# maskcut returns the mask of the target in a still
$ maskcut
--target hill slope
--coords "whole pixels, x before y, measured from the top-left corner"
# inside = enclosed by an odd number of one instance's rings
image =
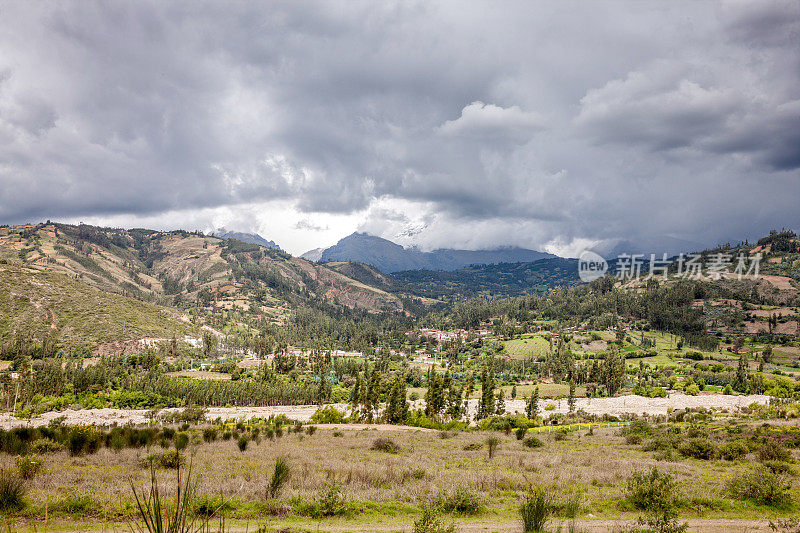
[[[553,258],[530,262],[506,263],[487,265],[474,265],[454,271],[413,270],[393,273],[391,277],[410,291],[433,298],[452,298],[482,296],[513,296],[535,293],[543,293],[553,288],[563,286],[573,286],[581,283],[578,275],[576,259]]]
[[[36,346],[35,351],[53,352],[60,347],[71,349],[90,349],[101,343],[150,337],[169,338],[173,336],[180,337],[197,330],[174,311],[157,305],[101,291],[79,280],[57,273],[3,261],[0,265],[0,352],[4,348],[13,353],[16,348]]]
[[[524,262],[532,262],[540,259],[556,257],[547,253],[513,247],[490,250],[470,250],[442,249],[426,252],[405,248],[388,240],[363,233],[354,233],[342,239],[335,245],[322,251],[319,261],[352,261],[371,265],[386,273],[410,270],[456,270],[470,265]],[[309,257],[317,257],[315,251],[306,252]]]
[[[294,311],[301,308],[328,310],[347,309],[371,313],[387,313],[404,312],[403,295],[392,294],[354,279],[339,271],[292,256],[279,250],[235,240],[182,231],[164,232],[140,229],[126,230],[50,223],[45,224],[0,228],[0,255],[40,270],[56,272],[77,278],[98,289],[195,312],[199,317],[220,312],[247,318],[281,323]]]

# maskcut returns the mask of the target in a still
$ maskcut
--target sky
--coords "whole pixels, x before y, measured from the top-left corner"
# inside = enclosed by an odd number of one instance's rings
[[[758,238],[773,228],[800,229],[800,3],[793,0],[744,2],[676,1],[368,2],[28,1],[0,1],[0,225],[54,220],[126,227],[257,232],[294,254],[330,245],[353,231],[363,231],[425,250],[443,247],[476,249],[516,245],[574,257],[584,248],[645,247],[658,251]]]

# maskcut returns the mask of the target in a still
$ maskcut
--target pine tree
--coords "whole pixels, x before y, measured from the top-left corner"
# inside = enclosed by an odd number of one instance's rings
[[[538,387],[539,386],[535,387],[531,396],[526,406],[526,415],[529,420],[534,420],[538,415],[539,391]]]
[[[494,412],[495,399],[494,396],[494,384],[493,371],[484,368],[481,374],[481,397],[477,417],[481,419],[491,416]]]
[[[573,381],[570,381],[569,386],[569,393],[568,400],[569,412],[571,413],[575,411],[575,385]]]
[[[734,386],[734,390],[741,392],[747,392],[748,363],[747,354],[742,352],[739,359]]]
[[[511,393],[511,397],[512,399],[516,399],[517,395],[517,392],[516,385],[513,385],[512,388]]]
[[[505,407],[504,390],[501,388],[498,392],[496,398],[496,416],[503,416],[505,413]]]

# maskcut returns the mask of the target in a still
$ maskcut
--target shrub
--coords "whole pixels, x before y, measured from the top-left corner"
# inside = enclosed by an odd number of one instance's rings
[[[719,456],[726,460],[732,461],[744,456],[748,453],[749,449],[746,442],[741,439],[735,439],[737,440],[728,441],[719,447]]]
[[[222,440],[226,441],[231,439],[232,435],[231,431],[224,431],[221,436]]]
[[[540,532],[544,530],[549,517],[553,511],[553,505],[552,500],[546,491],[539,487],[533,487],[525,496],[519,510],[523,524],[523,531],[526,533]]]
[[[167,469],[177,469],[183,464],[183,460],[178,450],[169,450],[159,453],[155,458],[161,467]]]
[[[455,524],[451,523],[445,523],[444,520],[439,517],[435,507],[426,504],[422,509],[422,517],[414,522],[413,533],[455,533],[456,529]]]
[[[515,431],[515,435],[517,440],[521,440],[524,438],[527,431],[527,428],[517,428]]]
[[[307,435],[312,436],[316,431],[316,426],[310,425],[305,428],[305,431]]]
[[[760,446],[757,452],[759,461],[763,462],[768,461],[788,461],[791,457],[790,452],[777,440],[770,439]]]
[[[473,451],[481,449],[484,445],[482,443],[474,442],[473,443],[469,443],[465,445],[464,444],[463,450],[468,451]]]
[[[217,438],[217,430],[213,428],[205,428],[203,431],[203,440],[207,443],[214,442]]]
[[[226,501],[219,495],[210,497],[207,496],[198,500],[195,504],[195,513],[200,516],[207,517],[211,517],[220,513],[220,512],[230,510],[232,507],[230,503]]]
[[[21,509],[24,505],[24,501],[25,489],[22,480],[13,470],[4,469],[0,471],[0,510],[7,511]]]
[[[712,459],[716,454],[716,449],[713,443],[708,438],[696,437],[687,440],[679,446],[678,451],[684,456],[699,459]]]
[[[699,394],[700,390],[698,386],[699,385],[692,383],[694,384],[689,385],[685,390],[685,394],[695,396]]]
[[[42,469],[43,462],[41,457],[34,455],[29,455],[25,456],[17,456],[16,462],[20,477],[27,480],[31,479]]]
[[[544,444],[541,440],[534,436],[530,436],[523,440],[523,445],[529,448],[536,448],[544,446]]]
[[[372,450],[395,454],[401,452],[401,447],[389,438],[383,437],[379,437],[374,440],[370,448]]]
[[[30,448],[31,452],[38,454],[45,454],[57,452],[63,450],[63,445],[49,438],[45,437],[36,440],[31,443]]]
[[[242,452],[246,451],[249,441],[248,437],[244,436],[240,436],[237,440],[237,446],[240,452]]]
[[[486,439],[486,443],[488,448],[488,454],[490,459],[494,457],[496,451],[500,444],[500,439],[496,437],[490,437]]]
[[[678,522],[678,505],[679,495],[676,482],[672,476],[667,473],[662,473],[654,466],[650,471],[642,471],[633,474],[627,485],[628,498],[634,507],[644,511],[645,515],[638,520],[640,524],[649,526],[653,530],[660,533],[681,533],[687,529],[687,524]]]
[[[318,409],[311,417],[311,422],[315,424],[340,424],[345,423],[345,414],[332,406],[326,406]]]
[[[186,448],[188,444],[189,440],[189,436],[186,432],[182,432],[177,434],[175,438],[174,443],[176,450],[182,450]]]
[[[282,488],[288,480],[290,475],[291,470],[287,459],[280,457],[276,457],[272,475],[267,488],[267,494],[268,498],[276,498],[279,494]]]
[[[334,436],[332,437],[342,437],[344,432],[336,430],[338,431],[333,431],[332,435]]]
[[[444,492],[440,492],[438,496],[438,505],[444,512],[471,515],[479,514],[483,509],[483,504],[478,494],[465,486],[461,485],[456,488],[453,492],[448,493]]]
[[[555,441],[562,441],[567,440],[568,436],[568,432],[565,430],[561,430],[554,433],[553,437]]]
[[[760,465],[739,477],[733,479],[729,484],[729,491],[734,498],[742,500],[748,499],[760,504],[779,507],[787,506],[792,500],[789,492],[791,485],[783,476],[775,473],[768,468]]]
[[[342,489],[341,483],[335,481],[330,483],[322,489],[316,509],[319,516],[336,516],[346,513],[346,499]]]

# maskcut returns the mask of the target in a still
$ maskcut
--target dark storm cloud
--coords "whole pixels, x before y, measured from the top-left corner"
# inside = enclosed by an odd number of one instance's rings
[[[305,227],[314,229],[313,212],[344,213],[367,209],[377,201],[420,206],[421,228],[401,230],[433,245],[542,244],[583,240],[682,238],[705,242],[751,236],[775,226],[800,226],[800,150],[800,48],[797,41],[800,10],[795,2],[723,3],[585,3],[579,12],[554,2],[492,4],[332,2],[209,3],[185,2],[98,3],[14,2],[0,5],[0,222],[119,214],[142,215],[286,199],[310,214]],[[385,217],[393,208],[369,210],[370,217]]]

